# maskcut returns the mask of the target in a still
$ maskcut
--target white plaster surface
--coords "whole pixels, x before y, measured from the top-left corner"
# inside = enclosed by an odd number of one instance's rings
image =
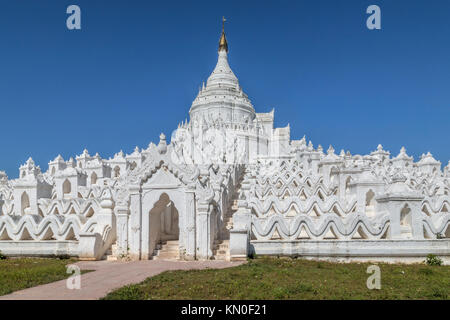
[[[145,148],[136,147],[130,155],[120,152],[108,159],[84,150],[79,156],[65,160],[60,156],[49,162],[48,170],[44,172],[31,158],[19,168],[19,179],[9,180],[5,173],[0,172],[0,250],[7,255],[44,255],[67,254],[87,260],[98,260],[109,256],[119,259],[150,260],[165,240],[178,240],[178,257],[183,260],[206,260],[227,257],[240,260],[250,253],[277,255],[298,255],[322,257],[371,257],[383,259],[426,256],[429,252],[449,257],[450,225],[450,166],[443,167],[428,151],[416,163],[403,147],[394,157],[380,145],[371,154],[355,155],[343,150],[338,155],[331,145],[326,152],[305,138],[294,140],[290,138],[290,126],[274,128],[274,111],[258,114],[229,65],[227,46],[221,45],[216,67],[195,98],[189,112],[190,119],[181,122],[169,139],[162,133],[157,144],[151,143]],[[166,228],[165,224],[174,212],[176,228]],[[228,254],[217,255],[217,249],[225,250]]]

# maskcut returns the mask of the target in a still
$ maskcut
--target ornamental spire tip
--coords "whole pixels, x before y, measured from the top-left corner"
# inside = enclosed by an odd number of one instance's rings
[[[225,17],[222,17],[222,32],[221,37],[219,43],[219,52],[222,51],[224,51],[228,53],[228,46],[225,34],[224,27],[226,21]]]

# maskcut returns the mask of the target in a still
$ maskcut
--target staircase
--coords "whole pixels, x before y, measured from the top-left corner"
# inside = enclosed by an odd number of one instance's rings
[[[177,240],[169,240],[167,241],[162,241],[158,244],[157,244],[153,254],[152,256],[152,260],[178,260],[179,258],[179,241]]]
[[[229,239],[229,232],[233,227],[233,222],[232,217],[233,213],[237,210],[237,201],[236,199],[227,211],[226,215],[224,216],[222,225],[220,230],[219,233],[222,239]]]
[[[238,199],[240,191],[241,185],[241,181],[239,181],[239,182],[234,193],[233,198],[234,199],[224,216],[222,225],[219,233],[222,239],[224,239],[228,240],[229,238],[229,232],[233,227],[233,221],[232,217],[234,213],[238,210]]]
[[[118,261],[117,244],[115,243],[113,244],[112,244],[111,248],[106,251],[105,254],[107,262],[108,261]]]
[[[213,260],[223,260],[230,261],[230,251],[229,247],[230,231],[233,227],[233,221],[232,217],[234,213],[238,210],[238,199],[240,191],[241,185],[241,181],[239,181],[238,185],[235,192],[233,196],[233,201],[224,216],[223,221],[219,234],[222,240],[215,240],[213,248]]]
[[[213,250],[213,254],[214,260],[223,260],[230,261],[229,244],[229,240],[215,240]]]

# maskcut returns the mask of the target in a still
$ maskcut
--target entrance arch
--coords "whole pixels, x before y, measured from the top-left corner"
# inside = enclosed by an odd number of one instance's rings
[[[158,240],[163,237],[176,235],[176,230],[169,230],[170,232],[161,233],[161,213],[168,204],[173,205],[178,215],[178,239],[179,259],[184,260],[209,259],[212,255],[213,244],[216,230],[213,223],[215,215],[213,202],[214,190],[210,187],[198,186],[198,172],[175,168],[161,160],[153,169],[147,168],[145,173],[142,173],[135,183],[128,186],[129,198],[129,220],[121,222],[127,224],[129,233],[126,240],[121,241],[121,247],[126,247],[131,259],[136,260],[148,260],[152,255]]]
[[[169,238],[178,238],[179,242],[179,250],[181,259],[191,260],[195,259],[195,231],[195,204],[193,192],[187,192],[182,188],[150,188],[142,190],[141,233],[140,259],[146,260],[150,258],[154,251],[156,245],[161,240],[169,240]],[[161,225],[163,218],[166,226],[163,230]],[[163,211],[166,211],[162,216]],[[171,228],[168,227],[171,223]]]
[[[179,213],[174,203],[167,194],[165,191],[155,203],[152,209],[148,212],[149,218],[149,234],[148,241],[149,253],[150,257],[154,251],[156,246],[161,242],[172,240],[179,240]]]

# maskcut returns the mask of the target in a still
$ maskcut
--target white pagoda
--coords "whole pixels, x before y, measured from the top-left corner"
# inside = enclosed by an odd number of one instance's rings
[[[216,259],[244,259],[250,254],[301,256],[308,258],[397,261],[413,262],[420,261],[430,253],[442,256],[447,263],[450,258],[450,164],[444,168],[429,152],[416,163],[403,147],[395,158],[380,145],[368,155],[356,155],[343,151],[337,154],[331,145],[325,153],[321,146],[314,147],[311,141],[290,139],[290,128],[273,128],[274,113],[257,113],[228,63],[228,44],[223,28],[219,43],[217,65],[193,102],[189,112],[190,119],[178,125],[169,142],[162,133],[159,142],[142,149],[136,147],[133,153],[127,155],[121,151],[112,158],[104,160],[98,153],[93,156],[86,150],[79,156],[65,160],[60,156],[51,161],[45,173],[30,159],[21,167],[19,179],[9,180],[5,173],[0,172],[0,252],[13,256],[45,256],[68,255],[91,260],[106,259],[174,259],[193,260]]]

